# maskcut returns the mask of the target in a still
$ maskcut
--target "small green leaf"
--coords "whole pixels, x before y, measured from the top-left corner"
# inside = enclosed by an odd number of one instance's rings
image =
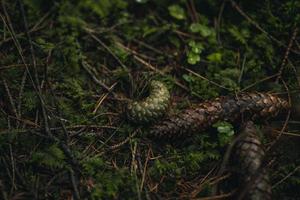
[[[222,59],[222,54],[220,53],[213,53],[209,55],[208,54],[207,59],[212,62],[220,63]]]
[[[37,37],[36,42],[43,50],[51,50],[56,47],[55,46],[53,43],[47,42],[42,38],[38,38]]]
[[[200,60],[200,56],[199,55],[192,52],[189,52],[188,55],[188,63],[193,65],[199,62]]]
[[[173,4],[175,5],[172,5],[168,7],[169,13],[171,16],[179,20],[183,20],[186,19],[186,15],[184,9],[178,5],[177,4]]]
[[[245,45],[247,44],[247,41],[250,36],[250,34],[249,30],[245,29],[238,29],[238,27],[234,26],[228,29],[229,32],[236,40]]]
[[[193,77],[187,74],[184,74],[182,77],[185,81],[190,82],[193,80]]]
[[[234,134],[233,126],[230,123],[226,122],[219,122],[215,124],[214,123],[213,127],[217,128],[218,132],[219,132],[218,137],[220,146],[224,146],[228,144],[231,141]]]
[[[200,43],[197,42],[197,44],[194,40],[190,40],[192,41],[189,41],[188,45],[192,48],[192,52],[196,54],[197,54],[201,53],[204,48],[204,46]]]
[[[210,28],[204,25],[198,23],[194,23],[190,25],[190,31],[194,33],[200,33],[201,36],[206,37],[210,36],[213,32]]]

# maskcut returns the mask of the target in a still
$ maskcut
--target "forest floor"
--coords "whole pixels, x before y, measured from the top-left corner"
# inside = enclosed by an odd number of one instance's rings
[[[172,115],[206,100],[210,100],[220,96],[236,95],[247,92],[263,92],[277,95],[291,103],[291,109],[274,118],[259,120],[256,125],[266,151],[266,168],[269,173],[273,199],[300,199],[300,45],[300,2],[296,0],[273,1],[195,0],[48,0],[2,0],[0,9],[0,199],[8,200],[27,199],[216,199],[234,199],[238,186],[238,180],[231,165],[226,162],[232,142],[239,133],[239,124],[220,119],[208,129],[179,140],[154,139],[147,137],[148,128],[163,119],[146,124],[133,123],[128,120],[125,107],[133,100],[141,100],[149,94],[148,88],[151,80],[159,80],[170,90],[171,101],[167,115]]]

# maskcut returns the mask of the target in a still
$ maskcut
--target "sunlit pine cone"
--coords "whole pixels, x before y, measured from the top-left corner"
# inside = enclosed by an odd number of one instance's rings
[[[252,200],[267,200],[271,199],[271,187],[269,179],[268,174],[266,170],[262,169],[262,164],[265,154],[264,149],[257,134],[257,131],[252,121],[245,124],[241,132],[242,137],[237,143],[235,147],[235,160],[238,167],[240,171],[240,184],[242,187],[241,191],[245,191],[243,199]]]
[[[242,93],[235,96],[231,96],[221,97],[198,104],[195,108],[190,108],[177,115],[171,116],[163,120],[159,123],[153,126],[150,130],[150,136],[159,137],[175,138],[183,136],[186,137],[193,133],[196,133],[210,127],[214,123],[220,120],[233,121],[239,118],[243,114],[248,115],[252,118],[259,117],[268,117],[275,116],[281,110],[289,108],[289,103],[286,101],[274,95],[263,93]]]

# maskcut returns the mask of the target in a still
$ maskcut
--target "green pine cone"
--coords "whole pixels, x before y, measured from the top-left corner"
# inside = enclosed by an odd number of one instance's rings
[[[155,81],[151,81],[149,91],[149,96],[144,99],[140,101],[134,101],[129,103],[127,107],[127,113],[128,119],[134,122],[139,123],[147,123],[155,120],[161,117],[165,114],[169,104],[170,98],[170,94],[167,88],[162,82],[153,80]]]

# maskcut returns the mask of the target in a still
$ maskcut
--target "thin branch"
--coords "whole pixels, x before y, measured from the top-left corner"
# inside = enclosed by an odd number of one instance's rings
[[[281,137],[283,133],[287,127],[290,117],[291,113],[291,110],[289,110],[286,117],[284,124],[282,127],[280,132],[276,138],[270,145],[267,149],[266,152],[267,152],[278,142]],[[290,95],[288,87],[283,79],[281,79],[282,82],[286,90],[288,95],[288,100],[290,106],[291,104],[291,95]]]
[[[272,186],[272,189],[276,188],[276,187],[282,183],[294,174],[299,170],[300,170],[300,165],[298,166],[294,169],[294,170],[289,173],[283,178]]]
[[[280,73],[276,73],[276,74],[266,77],[258,81],[257,81],[254,83],[247,86],[240,91],[241,92],[245,91],[257,85],[258,84],[262,83],[278,76],[279,74]]]
[[[231,89],[227,88],[226,87],[219,84],[215,82],[210,80],[203,76],[189,69],[185,68],[184,68],[185,70],[198,77],[209,82],[209,83],[221,88],[226,90],[231,91]]]
[[[269,38],[275,42],[280,46],[286,47],[286,45],[271,35],[266,31],[257,23],[244,12],[237,4],[234,0],[230,0],[232,7],[236,9],[238,12],[239,13],[250,23],[256,28],[262,32],[262,33],[266,34]],[[300,54],[300,52],[296,51],[292,49],[291,50],[292,52],[298,54]]]
[[[288,57],[292,47],[294,41],[297,35],[298,29],[299,28],[295,28],[293,32],[292,36],[290,40],[287,48],[283,59],[278,73],[279,74],[276,80],[277,83],[281,77],[281,76],[283,72],[283,70],[288,60]]]
[[[90,30],[85,28],[85,31],[96,41],[108,51],[117,61],[124,69],[128,69],[127,68],[123,63],[111,50],[107,45],[96,36],[91,32],[90,31]]]

